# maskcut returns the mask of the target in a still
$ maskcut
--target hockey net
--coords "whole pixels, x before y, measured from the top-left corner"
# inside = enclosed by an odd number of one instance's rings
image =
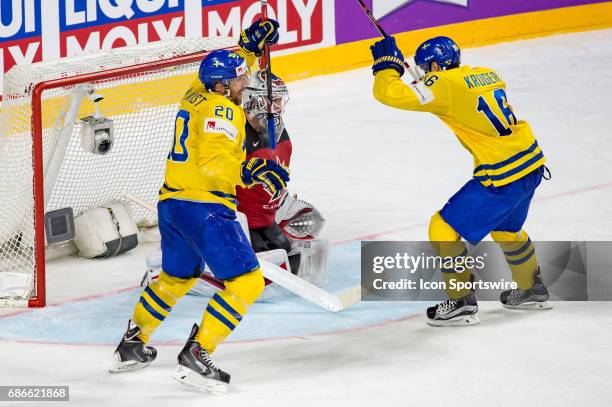
[[[155,206],[164,174],[165,160],[171,144],[178,103],[197,74],[200,61],[210,50],[233,48],[237,40],[225,37],[195,39],[177,39],[140,46],[103,51],[64,60],[13,67],[5,76],[0,123],[0,274],[0,306],[45,306],[45,248],[44,213],[71,206],[75,215],[83,211],[123,197],[128,193]],[[101,115],[114,120],[114,146],[108,155],[100,155],[85,151],[81,146],[81,118],[95,113],[94,103],[87,96],[92,90],[105,98],[99,105]],[[131,206],[138,225],[155,225],[155,215],[137,204]]]

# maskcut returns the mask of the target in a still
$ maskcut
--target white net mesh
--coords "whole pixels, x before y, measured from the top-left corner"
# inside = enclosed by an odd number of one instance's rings
[[[163,177],[166,158],[172,139],[175,116],[179,100],[197,75],[199,62],[177,64],[167,68],[149,70],[137,73],[125,72],[109,79],[89,81],[97,93],[105,97],[99,106],[101,115],[114,120],[114,146],[108,155],[99,155],[86,152],[81,146],[81,126],[79,119],[94,113],[94,103],[84,97],[73,119],[69,107],[79,85],[62,87],[43,91],[42,98],[43,167],[45,173],[46,212],[71,206],[76,214],[114,199],[121,199],[126,192],[155,205]],[[35,84],[59,78],[67,78],[174,58],[199,51],[233,47],[237,40],[230,38],[217,37],[197,39],[178,39],[141,46],[104,51],[60,61],[13,67],[5,76],[2,108],[0,118],[0,261],[0,298],[28,299],[35,296],[36,265],[34,255],[36,226],[33,215],[33,206],[32,109],[32,91]],[[154,224],[157,220],[152,213],[137,205],[131,205],[138,224]],[[25,276],[29,286],[20,291],[15,276]],[[60,136],[63,127],[66,136]]]

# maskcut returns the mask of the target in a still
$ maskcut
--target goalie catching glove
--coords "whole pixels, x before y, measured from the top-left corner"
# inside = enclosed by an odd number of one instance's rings
[[[317,239],[325,223],[325,219],[317,209],[309,202],[297,198],[297,194],[291,195],[287,193],[284,197],[281,205],[276,214],[275,221],[281,228],[286,236],[293,240],[313,240]]]
[[[278,31],[279,25],[277,21],[270,19],[263,21],[260,19],[256,21],[249,27],[242,31],[240,36],[239,45],[246,53],[253,53],[257,56],[261,56],[263,52],[265,44],[273,45],[277,43],[279,39],[279,35]]]
[[[250,188],[257,183],[261,184],[272,196],[285,189],[289,180],[290,180],[288,170],[274,161],[255,157],[241,163],[241,178],[246,187]]]

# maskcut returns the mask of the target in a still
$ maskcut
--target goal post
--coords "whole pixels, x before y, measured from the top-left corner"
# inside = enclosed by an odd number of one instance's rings
[[[158,191],[162,183],[166,156],[173,139],[175,116],[181,97],[196,78],[200,62],[207,53],[216,49],[234,49],[237,41],[226,36],[196,39],[181,38],[133,47],[103,51],[64,60],[14,67],[5,75],[0,130],[0,306],[18,306],[41,307],[46,304],[45,273],[45,212],[71,207],[75,215],[130,193],[152,204],[157,202]],[[82,148],[81,131],[84,117],[98,114],[113,121],[114,135],[111,150],[106,154],[95,154]],[[132,209],[138,225],[153,226],[157,219],[148,211],[135,204]],[[84,96],[94,93],[104,98],[97,103]]]

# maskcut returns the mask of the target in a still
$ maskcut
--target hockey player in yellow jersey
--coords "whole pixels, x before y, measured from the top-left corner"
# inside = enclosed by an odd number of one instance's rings
[[[278,41],[278,23],[272,20],[258,21],[243,32],[239,43],[241,50],[237,52],[222,50],[213,51],[202,61],[198,77],[185,93],[176,116],[172,143],[167,158],[165,179],[159,193],[158,218],[162,250],[162,271],[157,280],[152,281],[141,294],[126,332],[115,353],[117,364],[110,372],[122,372],[148,366],[156,357],[155,348],[146,345],[151,335],[167,316],[178,300],[192,289],[206,263],[216,278],[224,281],[225,289],[216,293],[205,308],[200,325],[195,324],[183,349],[179,354],[174,378],[183,384],[205,391],[225,392],[231,376],[214,365],[210,355],[240,322],[249,307],[263,291],[264,279],[257,259],[236,217],[236,186],[246,187],[261,184],[272,193],[284,189],[289,179],[286,169],[273,161],[257,158],[245,161],[245,115],[241,105],[241,93],[248,81],[249,66],[262,51],[265,43],[273,44]]]
[[[545,157],[528,123],[519,119],[509,101],[504,80],[496,71],[486,68],[461,65],[461,53],[456,43],[448,37],[437,37],[426,41],[417,48],[414,60],[426,75],[415,84],[408,85],[401,80],[404,70],[404,58],[393,37],[387,37],[372,46],[375,97],[382,103],[400,109],[433,113],[444,122],[473,157],[474,163],[473,178],[452,197],[443,208],[432,216],[429,227],[429,238],[441,257],[452,256],[462,271],[462,260],[468,253],[462,238],[475,245],[489,234],[501,246],[518,288],[502,293],[500,300],[506,307],[543,309],[548,308],[548,292],[541,280],[534,247],[523,227],[532,197],[545,172]],[[435,325],[457,325],[478,323],[477,302],[472,290],[447,290],[450,299],[427,310],[428,323]],[[448,288],[452,280],[467,282],[471,281],[471,269],[461,273],[450,268],[442,270]]]

